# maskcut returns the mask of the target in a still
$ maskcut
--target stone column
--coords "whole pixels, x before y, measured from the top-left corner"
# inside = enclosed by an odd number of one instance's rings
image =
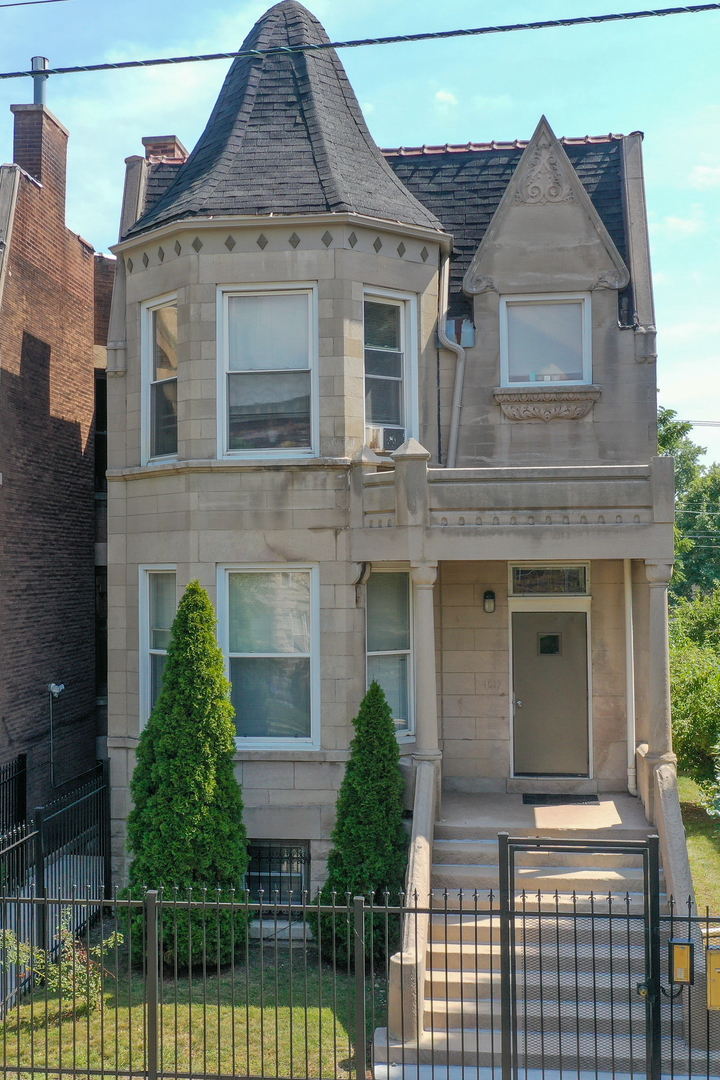
[[[433,588],[437,577],[437,564],[418,564],[411,567],[411,579],[414,585],[415,605],[415,699],[416,750],[414,755],[417,759],[436,760],[441,757],[438,742],[438,730]]]
[[[648,665],[649,687],[649,752],[647,757],[654,765],[664,762],[676,762],[672,750],[668,622],[668,585],[673,567],[672,561],[645,560],[645,569],[650,588],[649,613],[649,656]]]

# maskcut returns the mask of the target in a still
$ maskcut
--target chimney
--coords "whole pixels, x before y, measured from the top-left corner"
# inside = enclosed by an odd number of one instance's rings
[[[175,134],[168,136],[143,137],[142,142],[145,149],[145,158],[150,163],[171,162],[176,163],[185,161],[190,154]]]
[[[69,132],[44,104],[19,104],[10,107],[15,117],[14,138],[14,163],[39,181],[57,204],[58,213],[64,217],[65,207],[67,144]]]

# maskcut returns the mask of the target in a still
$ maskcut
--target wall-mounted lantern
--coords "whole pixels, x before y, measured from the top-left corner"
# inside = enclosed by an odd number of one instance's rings
[[[484,593],[483,602],[483,610],[487,613],[495,613],[496,601],[494,590],[489,590]]]

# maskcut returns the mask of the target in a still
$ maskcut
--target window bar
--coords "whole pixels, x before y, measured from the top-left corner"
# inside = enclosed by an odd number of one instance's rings
[[[615,1039],[615,1008],[614,985],[613,944],[613,897],[611,891],[608,891],[608,947],[609,961],[608,966],[610,1013],[609,1019],[611,1062],[611,1070],[614,1078],[616,1072]],[[630,962],[630,957],[628,957],[628,965]]]
[[[272,915],[273,927],[273,962],[274,996],[275,1006],[274,1010],[275,1030],[275,1076],[280,1076],[279,1059],[279,978],[278,965],[279,960],[278,951],[278,899],[279,895],[277,887],[273,895],[273,911]]]
[[[236,972],[235,968],[236,954],[236,922],[235,889],[233,885],[230,890],[230,947],[231,951],[230,960],[231,1022],[230,1026],[231,1042],[231,1071],[233,1076],[237,1076],[236,1059],[236,1028],[235,1024],[236,1010]],[[246,936],[249,931],[247,925],[245,930]],[[218,1022],[220,1026],[220,1016]]]

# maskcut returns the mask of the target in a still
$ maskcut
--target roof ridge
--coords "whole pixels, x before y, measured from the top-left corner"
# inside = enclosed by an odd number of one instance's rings
[[[446,153],[456,153],[519,149],[524,150],[529,145],[530,139],[516,139],[511,141],[493,140],[489,142],[469,142],[462,144],[451,144],[447,143],[443,145],[402,146],[393,148],[381,148],[381,153],[387,157],[394,156],[408,156],[431,155]],[[608,133],[608,135],[571,137],[563,136],[557,140],[563,145],[601,144],[621,141],[629,136],[618,133]],[[634,131],[629,135],[642,137],[644,132]]]

